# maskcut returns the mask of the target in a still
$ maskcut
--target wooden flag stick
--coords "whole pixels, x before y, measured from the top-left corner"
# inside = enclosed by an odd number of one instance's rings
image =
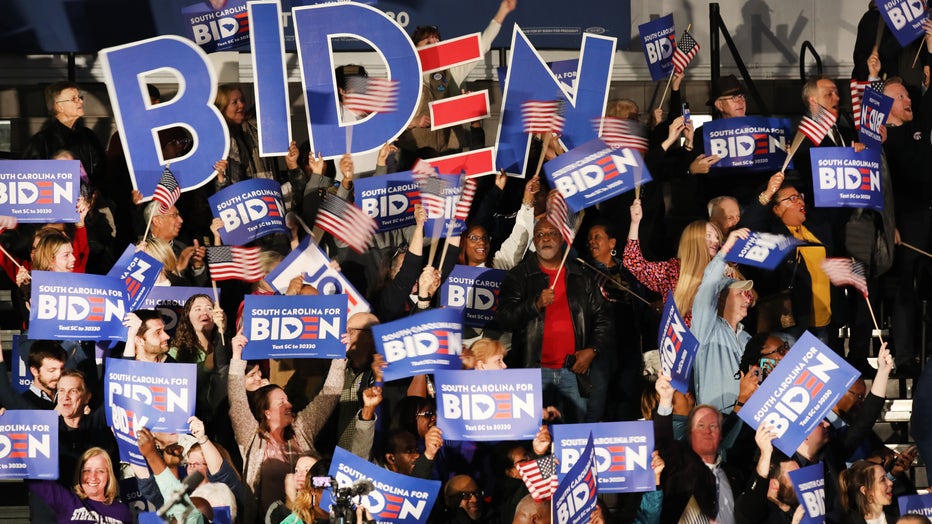
[[[675,66],[674,66],[668,79],[668,81],[659,104],[658,107],[662,109],[665,98],[671,84],[673,76],[675,75]],[[684,33],[688,33],[691,28],[691,23],[686,26]]]
[[[795,154],[795,153],[805,138],[804,134],[797,131],[786,158],[780,171],[780,172],[784,172]]]
[[[435,227],[433,232],[431,236],[431,247],[429,253],[429,257],[427,262],[427,266],[431,266],[438,248],[441,227]]]
[[[219,301],[219,295],[215,280],[211,279],[212,286],[214,298],[214,308],[220,308]],[[219,326],[215,326],[219,329],[222,344],[225,345],[225,337],[223,329],[222,330]]]
[[[932,258],[932,254],[912,245],[901,241],[900,244],[902,246],[917,252],[928,257]]]
[[[572,246],[569,242],[566,246],[565,252],[558,270],[553,282],[550,287],[551,291],[555,286],[559,278],[564,266]],[[581,226],[585,212],[585,210],[581,210],[578,214],[576,219],[576,223],[574,227],[574,238],[576,233]]]
[[[550,143],[552,136],[552,132],[543,133],[542,142],[542,147],[541,152],[536,169],[535,170],[534,176],[538,176],[542,168]]]
[[[878,338],[883,345],[884,341],[882,337],[882,332],[880,329],[870,302],[868,295],[864,293],[864,297],[866,302],[873,322],[874,328],[878,334]]]
[[[0,250],[18,269],[22,269],[22,266],[17,261],[6,249],[1,246],[0,245]]]
[[[455,217],[450,220],[448,224],[446,236],[444,240],[444,249],[441,256],[437,269],[442,271],[442,269],[448,249],[447,248],[448,238],[452,235],[457,221]]]
[[[882,17],[878,17],[878,25],[875,39],[875,43],[873,47],[873,53],[877,53],[879,49],[879,46],[881,42],[884,30],[886,25]]]
[[[345,128],[346,154],[351,154],[351,147],[353,135],[353,125],[347,125]]]
[[[151,227],[152,221],[154,217],[154,211],[153,213],[150,217],[147,223],[147,226],[144,234],[142,238],[142,241],[146,241],[149,232]]]

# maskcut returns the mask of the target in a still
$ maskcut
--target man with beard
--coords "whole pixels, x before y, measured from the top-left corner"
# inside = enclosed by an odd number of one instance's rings
[[[28,368],[33,377],[30,388],[21,395],[27,405],[19,406],[5,406],[14,409],[54,409],[56,405],[55,398],[58,384],[67,355],[63,348],[57,342],[49,341],[34,341],[30,347],[27,359]]]
[[[164,321],[159,313],[153,310],[137,310],[127,315],[125,324],[129,327],[127,342],[127,352],[132,346],[135,360],[156,363],[165,362],[172,363],[176,361],[168,354],[170,337],[165,331]]]
[[[755,437],[760,453],[756,468],[750,484],[736,501],[735,514],[736,521],[748,524],[787,524],[791,522],[799,504],[792,483],[789,478],[789,472],[800,468],[793,459],[774,449],[772,441],[778,436],[772,424],[762,422],[757,431]]]

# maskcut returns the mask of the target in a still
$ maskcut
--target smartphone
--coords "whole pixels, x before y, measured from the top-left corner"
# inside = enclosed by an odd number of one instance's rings
[[[689,104],[683,103],[682,106],[682,114],[684,118],[684,124],[686,124],[690,123],[690,111],[688,105]]]

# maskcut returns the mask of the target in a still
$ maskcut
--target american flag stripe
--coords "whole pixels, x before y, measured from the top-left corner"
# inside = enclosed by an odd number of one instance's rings
[[[871,83],[867,81],[860,81],[852,78],[849,83],[853,117],[856,126],[859,126],[860,122],[861,107],[864,89]]]
[[[863,263],[850,258],[830,257],[823,260],[821,267],[823,271],[828,277],[833,285],[838,287],[851,286],[855,288],[866,297],[868,296],[868,291],[866,279],[866,269]]]
[[[158,204],[158,209],[161,214],[167,214],[177,201],[181,193],[181,189],[172,173],[167,166],[166,166],[156,187],[153,198]]]
[[[688,31],[684,31],[681,38],[673,52],[672,60],[676,74],[682,74],[690,63],[697,55],[700,49],[700,45],[691,35]]]
[[[552,496],[558,485],[558,479],[556,473],[556,465],[552,455],[546,456],[524,462],[518,463],[516,467],[535,501],[540,502],[547,500]]]
[[[327,194],[321,202],[317,218],[316,225],[345,243],[352,249],[358,253],[364,253],[378,228],[376,221],[367,215],[363,210],[336,196]]]
[[[255,282],[265,278],[265,273],[259,259],[260,248],[255,247],[222,246],[206,247],[207,262],[212,280],[241,280],[249,282]]]
[[[811,140],[816,145],[820,144],[835,123],[837,117],[821,105],[813,119],[807,116],[803,117],[799,125],[799,131]]]
[[[347,79],[347,91],[343,96],[343,102],[345,107],[351,110],[363,112],[391,112],[397,110],[398,88],[398,82],[395,80],[354,76]]]
[[[557,191],[553,190],[548,197],[547,208],[547,220],[559,230],[563,238],[567,244],[572,244],[575,237],[575,224],[577,216],[575,213],[570,213],[564,197]]]
[[[593,122],[596,132],[601,132],[600,136],[604,142],[614,148],[629,148],[637,150],[643,154],[647,152],[649,145],[646,127],[639,122],[628,119],[622,119],[614,117],[593,118]]]
[[[472,202],[476,192],[476,184],[475,179],[467,178],[458,202],[455,209],[455,219],[461,221],[466,221],[468,217]]]
[[[530,100],[522,103],[522,116],[524,124],[524,132],[531,134],[541,134],[550,132],[557,133],[561,133],[565,123],[565,119],[563,115],[563,104],[561,100],[541,101]]]
[[[443,193],[445,184],[442,179],[435,177],[428,177],[418,184],[421,192],[421,204],[427,212],[429,218],[436,218],[444,215],[446,202]]]

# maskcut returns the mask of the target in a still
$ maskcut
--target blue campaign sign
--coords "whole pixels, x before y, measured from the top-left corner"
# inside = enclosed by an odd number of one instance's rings
[[[885,0],[877,3],[879,11],[887,26],[894,35],[901,46],[905,47],[920,37],[924,35],[923,22],[929,18],[925,0]]]
[[[881,126],[885,125],[890,113],[894,101],[891,97],[885,96],[882,92],[878,92],[869,86],[864,89],[861,104],[861,108],[859,127],[859,140],[870,148],[878,148],[882,147],[882,143],[880,131]]]
[[[547,65],[551,70],[559,81],[570,91],[575,91],[577,74],[578,61],[575,59],[566,59],[547,63]]]
[[[655,476],[651,466],[651,454],[654,449],[654,434],[652,421],[633,421],[631,422],[612,422],[589,424],[557,424],[552,426],[554,449],[554,454],[559,463],[558,477],[563,480],[584,453],[584,449],[591,433],[598,476],[598,492],[604,493],[642,492],[655,490],[656,484]]]
[[[128,310],[124,283],[114,278],[101,275],[32,271],[31,307],[29,331],[34,339],[120,340],[125,340],[126,330],[121,321]]]
[[[25,335],[12,335],[12,358],[11,380],[14,391],[21,394],[28,390],[32,382],[32,376],[27,364],[27,355],[32,342]]]
[[[498,305],[500,289],[507,271],[490,268],[456,265],[440,289],[440,304],[445,307],[463,309],[463,325],[482,328],[494,318]]]
[[[673,14],[669,14],[638,26],[640,38],[650,73],[653,81],[666,80],[670,75],[673,68],[672,59],[673,51],[676,46],[676,38]]]
[[[99,52],[115,120],[121,136],[124,153],[134,186],[147,198],[151,197],[160,179],[165,163],[156,130],[181,126],[190,132],[193,138],[192,150],[185,155],[171,160],[171,170],[183,191],[199,187],[211,180],[216,172],[206,167],[229,156],[230,135],[224,118],[214,103],[218,87],[217,75],[205,52],[188,39],[179,36],[165,35],[130,44],[104,49]],[[177,96],[164,103],[152,105],[145,84],[139,80],[156,70],[171,71],[178,82]]]
[[[824,465],[820,462],[815,464],[794,470],[787,473],[796,493],[798,500],[805,510],[805,514],[801,522],[807,524],[823,524],[825,520]]]
[[[219,231],[223,243],[227,245],[243,245],[256,239],[272,233],[289,233],[284,220],[285,208],[282,200],[281,185],[273,179],[250,179],[236,183],[209,197],[208,200],[214,216],[223,220],[223,226]]]
[[[897,500],[901,516],[909,514],[917,514],[932,518],[932,492],[919,495],[900,495]]]
[[[690,390],[692,368],[698,351],[699,342],[687,326],[673,299],[672,291],[666,300],[658,334],[658,343],[663,373],[670,376],[673,387],[684,394]]]
[[[121,462],[125,462],[142,467],[147,467],[147,463],[138,448],[136,431],[144,426],[150,417],[144,414],[149,412],[148,406],[139,406],[139,403],[125,397],[119,396],[114,398],[114,402],[105,405],[105,414],[114,434],[118,447]]]
[[[868,148],[858,154],[852,147],[818,147],[811,150],[811,161],[815,207],[843,207],[866,208],[883,211],[883,197],[881,183],[881,151],[877,148]]]
[[[80,160],[0,160],[0,215],[14,216],[21,223],[44,223],[60,222],[73,223],[78,222],[79,216],[76,207],[80,186]]]
[[[576,89],[574,96],[568,96],[560,81],[531,44],[528,35],[516,23],[512,37],[510,64],[503,86],[502,113],[496,138],[496,167],[516,176],[522,176],[526,170],[532,137],[525,132],[521,109],[524,102],[535,100],[559,100],[563,102],[565,122],[560,140],[571,150],[598,137],[591,123],[603,116],[608,97],[616,43],[615,39],[589,34],[584,34],[577,69]]]
[[[108,277],[115,278],[123,282],[126,290],[126,297],[128,301],[127,309],[132,312],[139,308],[153,288],[163,268],[164,264],[145,252],[137,249],[135,245],[129,245],[107,274]]]
[[[265,280],[281,293],[285,293],[291,280],[298,276],[303,276],[304,283],[315,287],[319,293],[325,295],[346,294],[348,302],[347,319],[358,313],[370,311],[370,305],[345,277],[341,272],[330,267],[331,261],[316,243],[311,242],[310,237],[306,237],[267,275]]]
[[[123,429],[145,427],[155,432],[188,432],[188,418],[194,414],[197,380],[197,364],[179,363],[158,363],[112,358],[106,360],[105,386],[106,404],[119,406],[107,408],[107,422],[112,426],[118,422]],[[133,410],[132,416],[123,412],[127,409]]]
[[[0,419],[0,479],[55,479],[59,478],[58,455],[58,412],[51,410],[7,410]]]
[[[377,351],[384,356],[387,366],[384,371],[384,379],[388,381],[441,370],[461,369],[462,365],[460,357],[462,350],[462,309],[442,308],[419,313],[389,323],[375,325],[372,329]]]
[[[435,386],[437,394],[437,424],[441,429],[445,439],[486,441],[519,440],[533,439],[539,429],[542,412],[542,396],[541,375],[539,369],[507,369],[490,371],[439,371],[435,373]]]
[[[224,0],[222,8],[216,9],[209,2],[203,1],[184,7],[181,11],[183,22],[187,30],[187,36],[206,52],[226,51],[244,47],[248,48],[249,42],[249,27],[246,0]]]
[[[799,243],[797,239],[783,235],[761,232],[751,232],[747,239],[739,239],[726,255],[725,261],[773,270],[780,264],[789,253],[794,251]]]
[[[807,331],[798,340],[746,403],[739,413],[740,417],[756,430],[761,423],[772,423],[776,429],[778,438],[774,440],[774,445],[788,455],[792,455],[796,449],[824,418],[859,375],[858,371],[832,350]]]
[[[292,11],[302,83],[304,89],[312,151],[320,153],[325,157],[334,157],[349,153],[361,153],[380,148],[384,143],[394,141],[406,128],[408,123],[414,116],[421,98],[421,66],[413,43],[404,28],[385,13],[371,6],[354,2],[343,2],[297,7]],[[390,79],[398,81],[397,110],[370,114],[364,119],[353,122],[343,122],[341,116],[343,109],[338,99],[333,73],[338,61],[334,57],[332,38],[335,34],[361,40],[373,48],[390,73]],[[351,126],[351,142],[347,144],[347,126]]]
[[[183,313],[184,305],[190,297],[200,294],[213,299],[213,289],[205,287],[160,286],[155,286],[149,293],[143,301],[141,307],[143,309],[152,309],[158,311],[162,316],[165,326],[165,331],[173,337]]]
[[[567,152],[544,164],[544,171],[552,186],[558,189],[571,209],[576,212],[629,191],[652,180],[646,164],[638,151],[631,149],[614,149],[606,144],[600,139],[595,139]]]
[[[356,204],[378,223],[379,231],[387,231],[406,227],[415,224],[414,213],[414,205],[420,202],[420,191],[412,176],[410,171],[354,180]]]
[[[590,516],[596,507],[598,494],[596,464],[592,434],[590,433],[585,442],[583,450],[578,459],[560,481],[553,495],[553,511],[557,524],[580,524],[589,522]]]
[[[465,229],[465,222],[455,219],[456,206],[463,189],[461,178],[459,175],[442,174],[436,177],[443,181],[441,194],[443,207],[442,211],[429,205],[425,206],[428,214],[428,219],[425,225],[425,237],[447,237],[461,234]],[[422,205],[424,200],[422,193]]]
[[[130,507],[134,514],[139,515],[139,522],[143,523],[143,512],[151,512],[153,516],[158,508],[145,497],[138,484],[138,479],[134,476],[126,478],[119,479],[120,499]],[[159,519],[156,524],[163,524],[163,520]]]
[[[343,448],[335,447],[329,474],[340,488],[348,488],[363,479],[369,480],[374,488],[367,494],[359,497],[359,503],[369,510],[377,524],[414,524],[426,522],[439,493],[441,482],[422,479],[392,472],[356,456]],[[333,502],[332,489],[326,489],[321,499],[320,507],[329,511]]]
[[[701,130],[704,141],[706,154],[719,156],[721,160],[713,166],[712,174],[723,168],[742,168],[754,171],[779,171],[786,157],[787,145],[787,138],[792,136],[793,127],[789,119],[750,116],[713,120],[702,125]]]
[[[341,340],[346,324],[347,299],[345,295],[288,296],[282,295],[246,295],[243,313],[244,334],[249,340],[243,351],[243,359],[288,358],[344,358],[347,349]]]

